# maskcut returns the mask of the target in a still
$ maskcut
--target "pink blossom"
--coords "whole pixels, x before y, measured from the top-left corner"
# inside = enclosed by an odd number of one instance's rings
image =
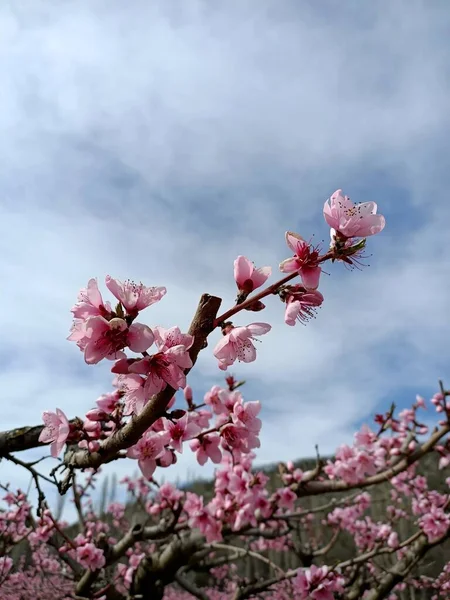
[[[220,393],[223,389],[219,386],[215,385],[205,394],[204,399],[205,404],[211,407],[211,408],[215,414],[222,414],[227,412],[227,410],[222,402],[220,397]]]
[[[149,347],[153,344],[154,340],[154,335],[151,329],[147,325],[139,323],[134,323],[129,326],[127,341],[127,345],[133,352],[140,353],[147,351]]]
[[[148,349],[152,344],[154,340],[153,332],[148,326],[136,323],[132,324],[129,328],[125,320],[118,318],[114,318],[109,321],[102,317],[99,316],[95,317],[91,317],[86,321],[85,328],[85,333],[86,343],[84,348],[85,360],[87,364],[95,364],[104,358],[113,359],[120,357],[124,354],[119,352],[128,345],[132,351],[138,352],[142,352]]]
[[[310,290],[318,288],[321,271],[321,267],[318,264],[319,253],[314,249],[312,250],[309,244],[298,234],[291,232],[286,232],[285,236],[287,245],[293,251],[294,256],[285,260],[280,263],[279,267],[282,272],[289,273],[297,271],[301,277],[303,285]]]
[[[150,431],[145,434],[138,442],[137,444],[128,449],[127,456],[131,458],[138,459],[138,464],[143,476],[150,480],[157,466],[156,459],[163,455],[165,450],[164,447],[168,440],[168,435],[166,434],[155,433]]]
[[[119,375],[115,378],[114,383],[123,394],[123,398],[125,403],[124,408],[124,415],[137,414],[141,412],[150,396],[146,394],[145,389],[146,380],[142,377],[133,373],[125,375]]]
[[[71,311],[76,319],[86,320],[88,318],[94,316],[108,316],[111,312],[111,307],[108,302],[104,303],[100,292],[98,288],[97,280],[93,278],[90,279],[86,288],[81,289],[78,295],[77,302]]]
[[[390,534],[387,541],[387,545],[392,548],[397,548],[399,545],[399,541],[397,532],[394,531],[390,533]]]
[[[246,257],[239,255],[234,262],[234,277],[239,291],[247,295],[265,283],[268,278],[271,274],[271,267],[268,266],[259,268],[255,268],[254,264]]]
[[[343,592],[342,585],[345,581],[334,572],[330,572],[327,566],[319,567],[313,565],[308,569],[299,569],[294,584],[296,591],[300,593],[300,600],[334,600],[334,592]]]
[[[364,447],[368,447],[372,445],[376,441],[377,437],[375,433],[366,425],[363,425],[359,431],[354,435],[356,445]]]
[[[252,342],[256,335],[262,335],[271,330],[271,326],[265,323],[253,323],[249,325],[240,327],[230,326],[224,330],[226,332],[223,338],[217,344],[214,350],[214,355],[218,360],[220,369],[225,370],[237,360],[248,363],[256,360],[256,349]]]
[[[100,446],[100,442],[97,440],[81,440],[78,444],[79,448],[86,449],[91,453],[96,452],[99,450]]]
[[[88,432],[94,437],[98,437],[101,433],[102,429],[101,423],[97,421],[91,420],[88,418],[84,421],[83,425],[83,429]]]
[[[249,401],[251,402],[237,403],[234,405],[232,418],[235,423],[243,426],[250,431],[257,434],[261,430],[262,424],[261,420],[257,416],[261,409],[261,403],[258,401]]]
[[[165,287],[145,287],[142,283],[138,284],[129,280],[122,282],[107,275],[105,279],[106,285],[110,291],[122,304],[128,313],[136,313],[161,300],[167,291]]]
[[[57,457],[63,449],[70,432],[70,425],[68,420],[63,411],[57,408],[55,413],[48,411],[43,412],[42,416],[45,426],[39,436],[39,441],[45,443],[51,442],[51,454],[53,457]]]
[[[129,366],[129,371],[147,376],[145,387],[146,398],[150,397],[166,388],[167,384],[175,390],[186,387],[186,378],[184,370],[193,366],[189,354],[184,345],[176,345],[156,354],[146,357],[143,359],[135,362]]]
[[[170,443],[173,448],[181,454],[183,450],[182,442],[190,439],[197,435],[200,431],[200,427],[196,424],[192,422],[189,422],[189,414],[186,412],[183,417],[182,417],[176,421],[171,421],[165,418],[163,419],[164,429],[170,436]]]
[[[260,446],[260,442],[257,434],[241,426],[232,424],[227,424],[220,428],[220,433],[226,448],[234,449],[246,453],[252,449]]]
[[[0,559],[0,581],[5,580],[10,570],[12,569],[13,565],[13,561],[10,557],[6,556],[1,556]]]
[[[384,216],[376,214],[378,205],[374,202],[368,202],[355,205],[348,196],[344,196],[342,190],[338,190],[325,202],[323,211],[324,217],[329,226],[337,231],[343,238],[362,237],[367,237],[381,232],[384,228],[385,224],[385,220]]]
[[[186,386],[183,391],[183,394],[188,406],[189,407],[193,407],[193,393],[192,389],[190,385],[186,385]]]
[[[163,352],[169,349],[179,346],[183,346],[185,350],[189,350],[192,347],[194,339],[192,335],[181,333],[180,327],[175,326],[169,329],[166,329],[160,326],[156,326],[154,329],[155,341],[160,352]]]
[[[189,412],[191,421],[194,422],[202,429],[209,427],[209,423],[212,418],[212,414],[209,410],[205,410],[199,409],[201,410],[191,411]]]
[[[163,454],[159,457],[157,461],[157,465],[164,468],[168,467],[173,464],[177,463],[177,458],[174,450],[173,450],[169,448],[165,448]]]
[[[448,467],[450,464],[450,455],[440,456],[438,468],[441,469]]]
[[[66,338],[70,341],[74,341],[83,352],[88,342],[88,338],[86,336],[86,320],[76,318],[72,323],[69,336]]]
[[[431,543],[447,533],[450,525],[450,516],[444,512],[442,508],[432,505],[419,521],[419,526],[425,534]]]
[[[128,568],[124,565],[119,565],[123,567],[124,574],[123,576],[125,584],[128,590],[131,585],[133,580],[134,574],[140,563],[140,562],[145,555],[145,553],[141,553],[139,554],[132,554],[129,559]]]
[[[232,391],[225,389],[220,389],[219,394],[219,398],[224,408],[222,412],[226,415],[233,412],[236,403],[242,404],[243,402],[242,394],[238,391]]]
[[[418,395],[416,395],[416,405],[417,407],[426,408],[426,404],[425,400],[422,396]]]
[[[215,464],[219,464],[222,458],[222,454],[219,448],[220,442],[220,436],[216,433],[210,433],[193,440],[190,443],[190,447],[196,454],[196,458],[199,464],[202,466],[207,462],[208,458]]]
[[[91,421],[104,421],[107,417],[106,413],[102,410],[98,408],[96,408],[89,410],[86,414],[87,419]]]
[[[318,290],[307,291],[301,286],[291,286],[288,290],[285,297],[286,302],[285,317],[285,322],[287,325],[294,326],[297,322],[304,323],[310,318],[314,318],[316,308],[322,304],[324,299],[323,295]]]
[[[220,521],[214,518],[208,508],[203,506],[203,498],[199,498],[195,494],[189,493],[187,495],[187,499],[184,504],[184,510],[189,514],[189,523],[191,527],[199,529],[201,533],[205,536],[208,543],[221,540],[221,529],[222,525]]]
[[[96,401],[97,406],[106,413],[110,414],[114,411],[118,404],[120,399],[120,394],[116,391],[111,393],[101,395]]]
[[[128,329],[127,323],[122,319],[114,318],[109,321],[99,316],[90,318],[86,321],[85,330],[86,344],[84,348],[85,360],[87,364],[96,364],[101,360],[108,357],[115,356],[126,346]]]
[[[289,510],[294,510],[294,504],[297,498],[296,494],[289,488],[282,488],[276,491],[276,497],[277,499],[276,504],[279,508],[283,508]]]
[[[182,334],[178,326],[167,330],[159,326],[154,328],[154,336],[159,352],[155,354],[131,363],[130,360],[125,366],[127,371],[140,374],[147,376],[145,387],[145,394],[147,398],[163,390],[168,384],[176,390],[186,386],[186,378],[184,370],[192,367],[193,364],[188,351],[191,347],[193,343],[193,336],[186,334]]]
[[[84,567],[94,571],[101,569],[105,564],[106,562],[104,554],[102,550],[98,548],[92,543],[86,543],[85,545],[78,547],[76,553],[77,557],[77,561]]]

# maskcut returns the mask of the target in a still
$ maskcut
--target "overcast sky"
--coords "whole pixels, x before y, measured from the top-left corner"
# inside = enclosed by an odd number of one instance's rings
[[[322,218],[323,201],[338,187],[357,201],[375,200],[388,221],[384,232],[368,242],[370,268],[349,273],[340,265],[329,266],[320,286],[326,299],[317,319],[305,327],[284,325],[282,304],[273,298],[266,313],[240,315],[237,324],[268,320],[274,327],[258,346],[258,361],[249,365],[237,364],[231,373],[246,380],[245,398],[263,403],[260,463],[312,455],[316,442],[324,453],[330,452],[375,412],[387,409],[393,400],[405,407],[419,392],[428,397],[436,390],[438,377],[450,382],[448,301],[450,290],[448,235],[450,51],[450,13],[447,0],[338,1],[242,0],[67,1],[5,0],[0,6],[0,236],[3,321],[0,346],[1,429],[40,423],[42,410],[61,408],[71,417],[84,415],[100,394],[111,390],[110,365],[86,366],[76,345],[66,341],[77,291],[95,276],[103,287],[105,274],[168,287],[167,297],[141,315],[144,323],[187,328],[202,292],[223,296],[225,310],[234,300],[233,260],[239,253],[274,269],[289,253],[283,239],[287,229],[328,243],[328,229]],[[212,384],[224,381],[211,350],[220,335],[217,331],[189,379],[198,401]],[[187,447],[182,461],[164,472],[166,478],[201,472]],[[26,487],[28,476],[0,463],[0,480]],[[125,461],[113,467],[120,475],[134,472],[135,462]]]

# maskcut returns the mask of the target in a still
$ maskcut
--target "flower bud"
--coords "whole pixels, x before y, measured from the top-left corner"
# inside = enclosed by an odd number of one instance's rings
[[[100,421],[104,420],[107,416],[105,412],[103,410],[96,408],[97,409],[92,409],[86,413],[86,416],[88,420],[93,421]]]

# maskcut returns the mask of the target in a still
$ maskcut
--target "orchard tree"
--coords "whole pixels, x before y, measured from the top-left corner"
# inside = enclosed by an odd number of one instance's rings
[[[237,324],[237,316],[265,310],[264,299],[275,295],[284,305],[286,325],[308,322],[325,300],[318,290],[323,263],[340,261],[350,268],[361,265],[367,238],[382,231],[386,222],[373,201],[355,205],[338,189],[324,205],[323,214],[331,230],[330,246],[323,252],[294,232],[285,233],[290,256],[279,264],[284,277],[268,285],[271,267],[256,268],[245,256],[238,256],[233,266],[238,292],[235,305],[220,315],[221,298],[203,294],[187,334],[175,326],[168,329],[139,323],[140,312],[163,299],[167,289],[106,277],[105,285],[116,301],[104,300],[95,278],[90,280],[72,309],[74,320],[68,339],[76,343],[88,365],[112,360],[113,391],[100,397],[83,418],[68,418],[61,409],[43,412],[43,425],[0,432],[0,457],[29,472],[39,500],[33,508],[27,494],[2,481],[3,507],[0,513],[0,600],[42,599],[169,600],[194,598],[215,600],[257,598],[332,600],[399,598],[404,589],[428,590],[434,600],[450,598],[450,562],[437,578],[426,577],[418,568],[432,548],[443,545],[450,536],[449,494],[436,491],[418,470],[419,461],[427,455],[438,455],[440,469],[449,465],[450,393],[442,385],[430,402],[437,420],[434,430],[422,422],[426,401],[418,395],[413,405],[397,414],[394,406],[376,418],[373,427],[364,426],[355,434],[353,445],[340,446],[330,461],[319,457],[310,469],[302,470],[292,463],[280,464],[278,484],[274,489],[265,473],[253,468],[254,450],[259,447],[261,402],[243,400],[240,383],[228,374],[224,386],[214,385],[198,404],[186,378],[212,332],[219,327],[223,335],[213,352],[223,372],[237,361],[248,363],[256,359],[255,341],[261,336],[270,337],[270,323]],[[141,477],[122,480],[133,500],[132,506],[112,501],[105,514],[94,512],[91,492],[103,464],[124,459],[137,462]],[[217,466],[212,490],[208,497],[157,480],[173,464],[186,445],[202,466],[210,461]],[[78,516],[78,524],[70,526],[53,513],[43,491],[43,483],[55,485],[61,495],[71,493]],[[47,444],[58,465],[44,474],[39,461],[24,461],[19,452]],[[369,513],[376,489],[388,495],[382,520],[374,520]],[[350,557],[335,556],[340,538],[350,535],[353,540]],[[183,389],[185,409],[174,409],[175,392]],[[305,506],[307,497],[323,496],[323,501]],[[80,471],[87,477],[81,484]]]

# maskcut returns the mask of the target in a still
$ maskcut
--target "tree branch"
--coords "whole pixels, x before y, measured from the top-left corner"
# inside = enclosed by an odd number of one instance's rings
[[[290,485],[290,488],[300,497],[310,496],[324,494],[330,492],[342,492],[358,488],[364,488],[387,481],[405,470],[411,465],[418,461],[426,454],[432,451],[434,447],[450,430],[450,424],[447,423],[439,429],[425,442],[411,453],[400,460],[393,465],[378,473],[354,484],[351,484],[341,480],[311,481],[305,483],[301,481]]]

